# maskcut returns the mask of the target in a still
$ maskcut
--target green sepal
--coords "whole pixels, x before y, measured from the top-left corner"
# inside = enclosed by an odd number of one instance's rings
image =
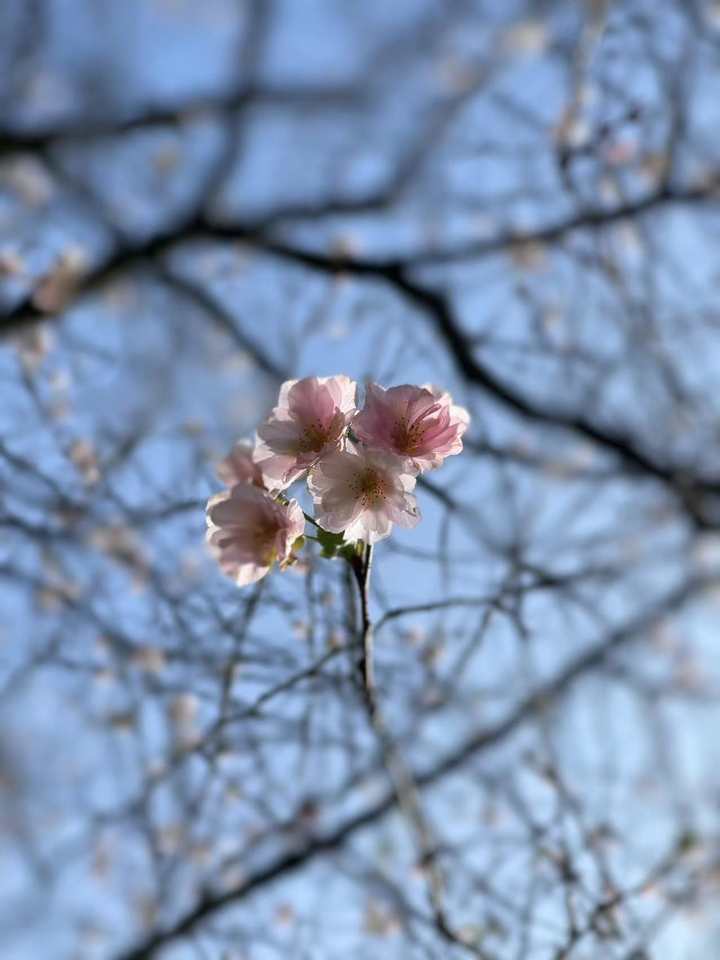
[[[333,533],[318,527],[316,533],[316,537],[322,548],[321,556],[328,558],[334,558],[345,543],[342,533]]]
[[[349,543],[345,543],[341,549],[339,549],[338,554],[348,561],[351,565],[355,565],[362,555],[363,541],[357,541]]]

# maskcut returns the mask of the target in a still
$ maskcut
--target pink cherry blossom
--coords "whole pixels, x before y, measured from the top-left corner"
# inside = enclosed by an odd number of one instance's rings
[[[299,504],[294,499],[286,503],[278,501],[251,483],[241,483],[209,499],[206,510],[208,528],[207,540],[225,574],[234,579],[239,586],[255,582],[265,576],[276,561],[283,567],[291,560],[294,542],[304,533],[305,519]]]
[[[254,457],[269,485],[284,489],[297,479],[326,454],[341,445],[349,423],[356,410],[355,403],[356,383],[343,375],[328,377],[311,377],[285,382],[281,387],[278,404],[258,430]]]
[[[345,540],[352,541],[360,539],[372,544],[389,535],[394,523],[407,527],[414,527],[421,520],[415,497],[411,494],[416,482],[411,461],[380,451],[374,451],[348,444],[347,450],[335,450],[318,462],[310,472],[308,485],[316,506],[316,517],[320,526],[326,530],[337,533],[344,532]]]
[[[218,463],[217,470],[218,477],[229,487],[242,483],[249,483],[265,490],[265,485],[261,469],[253,460],[253,445],[250,441],[241,440],[236,443],[229,454]]]
[[[449,393],[440,391],[431,386],[402,385],[386,389],[376,384],[370,384],[367,388],[365,406],[352,422],[352,429],[358,439],[370,447],[380,449],[412,460],[416,471],[431,469],[440,465],[444,458],[462,451],[462,437],[469,423],[469,414],[463,407],[453,404]]]

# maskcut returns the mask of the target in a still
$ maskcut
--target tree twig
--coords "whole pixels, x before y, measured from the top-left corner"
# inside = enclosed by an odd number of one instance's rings
[[[351,564],[358,588],[360,603],[360,616],[358,670],[359,682],[368,719],[381,747],[383,762],[389,776],[397,804],[411,826],[420,849],[420,862],[428,877],[428,891],[435,927],[446,941],[462,947],[475,956],[487,960],[487,954],[452,928],[447,919],[444,907],[444,879],[437,858],[437,847],[431,826],[424,813],[416,783],[410,770],[397,746],[385,721],[379,702],[374,673],[374,628],[369,608],[369,588],[372,569],[373,549],[372,544],[365,544],[361,555],[354,557]]]

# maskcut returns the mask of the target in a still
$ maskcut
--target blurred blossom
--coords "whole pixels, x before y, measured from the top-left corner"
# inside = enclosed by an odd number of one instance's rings
[[[236,443],[230,453],[220,461],[217,467],[217,473],[220,479],[230,487],[240,483],[250,483],[265,490],[265,486],[261,469],[253,459],[253,446],[251,442],[242,440]]]
[[[199,734],[198,721],[199,703],[197,697],[192,692],[183,692],[173,697],[169,704],[168,713],[176,738],[182,743],[188,745],[196,741]]]
[[[370,900],[366,906],[363,925],[365,932],[373,936],[382,938],[390,936],[396,933],[400,930],[400,925],[398,919],[391,909],[385,904],[377,902],[376,900]]]
[[[53,348],[55,343],[55,333],[46,323],[41,323],[21,332],[16,337],[17,351],[25,373],[32,374],[37,370]]]
[[[8,247],[0,249],[0,278],[7,277],[15,277],[22,276],[26,271],[26,266],[25,262],[19,253],[13,248]]]
[[[6,163],[0,166],[0,184],[6,184],[16,195],[23,202],[32,208],[44,206],[51,199],[53,192],[53,182],[44,165],[37,159],[28,155],[24,155]]]
[[[208,542],[215,553],[221,569],[239,585],[245,585],[263,578],[276,562],[282,567],[292,561],[294,543],[304,533],[305,519],[297,501],[291,500],[286,504],[275,500],[252,484],[238,484],[230,490],[216,495],[207,504]]]
[[[528,56],[538,55],[544,52],[550,39],[546,25],[542,21],[528,19],[515,24],[503,33],[502,44],[507,53]]]
[[[33,293],[32,298],[33,305],[39,310],[45,313],[52,313],[61,310],[69,300],[75,291],[88,267],[88,255],[81,247],[73,246],[63,251],[51,270],[46,273],[39,281]]]
[[[165,668],[167,663],[165,653],[162,649],[155,647],[148,646],[142,647],[135,651],[132,656],[132,661],[141,671],[151,674],[158,674]]]

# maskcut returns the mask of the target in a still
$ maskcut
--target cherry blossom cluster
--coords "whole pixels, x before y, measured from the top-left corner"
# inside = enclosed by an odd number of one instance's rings
[[[254,444],[241,440],[218,466],[218,475],[228,488],[209,499],[207,506],[208,541],[223,571],[242,586],[263,578],[276,562],[282,569],[293,562],[304,541],[306,519],[313,524],[320,543],[373,544],[389,535],[394,524],[413,528],[421,518],[413,492],[418,474],[440,466],[446,457],[460,453],[469,415],[465,409],[453,403],[449,394],[430,386],[401,385],[386,389],[374,383],[366,387],[364,407],[357,408],[357,384],[344,375],[287,380],[281,387],[277,405],[258,429]],[[316,516],[306,516],[296,499],[289,499],[286,492],[293,483],[306,478]]]

